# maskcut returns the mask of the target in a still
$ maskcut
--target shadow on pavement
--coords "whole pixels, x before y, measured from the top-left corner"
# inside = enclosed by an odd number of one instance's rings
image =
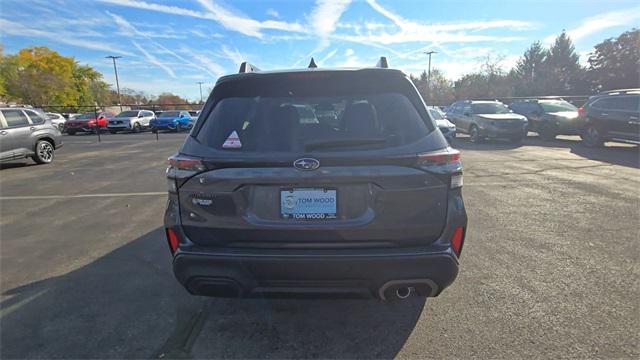
[[[262,358],[392,358],[398,353],[410,335],[424,307],[424,300],[414,299],[404,303],[392,304],[368,300],[213,299],[188,295],[173,277],[162,229],[158,228],[78,269],[62,275],[3,291],[0,307],[0,352],[3,358],[199,358],[207,357]]]
[[[28,167],[37,165],[36,163],[29,159],[25,159],[21,160],[14,160],[10,162],[4,163],[0,163],[0,170],[4,169],[17,168]]]
[[[630,167],[635,168],[640,168],[640,152],[639,147],[625,144],[607,143],[605,147],[597,148],[591,148],[584,146],[580,138],[576,136],[568,138],[562,137],[557,138],[551,141],[546,141],[541,139],[535,135],[530,135],[520,144],[515,144],[499,140],[488,141],[478,144],[471,143],[468,137],[457,137],[452,144],[455,149],[482,151],[509,150],[518,148],[521,146],[531,146],[546,147],[565,148],[569,149],[571,153],[590,160],[599,161],[615,165]]]

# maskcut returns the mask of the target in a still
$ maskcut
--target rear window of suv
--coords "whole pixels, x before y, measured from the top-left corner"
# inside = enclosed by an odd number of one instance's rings
[[[279,151],[294,152],[317,151],[334,151],[389,147],[394,147],[414,142],[427,135],[429,131],[423,119],[407,97],[398,93],[380,93],[376,94],[306,97],[236,97],[226,98],[219,101],[203,126],[197,137],[200,142],[220,150],[232,149],[238,151]],[[228,140],[234,132],[238,136],[241,146],[230,146]]]

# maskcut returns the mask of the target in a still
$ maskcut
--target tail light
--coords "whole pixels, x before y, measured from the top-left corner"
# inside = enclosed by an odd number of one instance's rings
[[[581,116],[585,113],[585,111],[584,107],[580,107],[579,109],[578,107],[578,115]]]
[[[437,165],[460,164],[460,152],[457,150],[452,148],[448,148],[443,150],[434,152],[418,154],[418,161],[423,165]]]
[[[178,237],[174,230],[171,228],[166,228],[165,230],[168,243],[169,246],[172,254],[176,252],[178,245],[179,242]]]
[[[168,164],[170,169],[182,170],[191,171],[203,171],[207,169],[200,159],[198,159],[182,155],[174,155],[168,159]]]
[[[459,227],[454,230],[454,231],[453,235],[451,239],[451,245],[453,250],[456,254],[459,257],[461,253],[464,241],[464,236],[465,230],[463,227]]]
[[[460,152],[457,150],[449,147],[443,150],[433,152],[418,154],[418,166],[426,170],[431,172],[448,176],[449,185],[451,189],[460,188],[463,184],[462,166]]]

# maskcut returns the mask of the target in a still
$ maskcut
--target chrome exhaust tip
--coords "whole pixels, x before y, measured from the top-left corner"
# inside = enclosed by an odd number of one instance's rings
[[[401,287],[396,290],[396,296],[400,299],[405,299],[409,297],[413,291],[413,288],[411,287]]]

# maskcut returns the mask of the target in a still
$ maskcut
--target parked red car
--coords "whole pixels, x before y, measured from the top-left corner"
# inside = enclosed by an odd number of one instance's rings
[[[101,130],[106,129],[109,119],[115,115],[109,112],[101,111],[99,112],[91,112],[83,114],[77,117],[72,120],[68,120],[65,124],[65,128],[66,132],[70,135],[74,135],[78,132],[92,132],[94,133]]]

